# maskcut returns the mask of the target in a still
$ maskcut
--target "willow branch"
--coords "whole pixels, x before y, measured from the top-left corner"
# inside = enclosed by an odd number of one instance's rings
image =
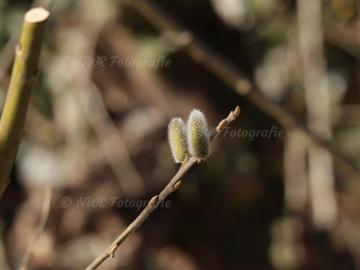
[[[33,253],[34,248],[38,240],[44,231],[47,223],[50,212],[52,199],[53,197],[53,187],[49,186],[45,188],[43,203],[40,215],[39,223],[38,223],[36,231],[32,239],[29,244],[27,249],[25,253],[20,266],[18,269],[21,270],[27,270]]]
[[[239,94],[247,99],[257,107],[277,121],[285,128],[289,130],[296,128],[307,141],[328,151],[333,155],[334,159],[337,163],[339,169],[343,171],[349,179],[360,179],[360,171],[354,164],[335,149],[328,141],[324,140],[310,130],[291,113],[283,107],[267,98],[259,92],[254,84],[235,66],[210,48],[194,37],[190,31],[175,21],[162,9],[154,3],[148,0],[134,0],[127,2],[133,7],[152,24],[161,31],[170,41],[183,49],[196,62],[202,65],[214,75],[223,81]]]
[[[107,249],[86,268],[86,270],[92,270],[98,268],[106,259],[110,257],[114,257],[115,252],[120,245],[137,229],[158,206],[165,199],[178,188],[180,187],[181,183],[181,179],[189,170],[192,166],[198,162],[198,158],[191,157],[183,164],[165,187],[159,194],[152,197],[147,205],[132,223],[123,231]],[[212,140],[216,138],[222,131],[238,117],[240,113],[240,108],[236,107],[234,111],[231,111],[229,115],[219,123],[212,135]]]
[[[49,12],[42,8],[33,8],[25,14],[22,30],[19,43],[16,48],[15,62],[13,68],[8,91],[2,116],[0,120],[0,196],[2,195],[9,181],[9,176],[16,154],[17,150],[22,134],[28,106],[32,90],[37,78],[37,70],[42,43],[44,30],[49,14]]]

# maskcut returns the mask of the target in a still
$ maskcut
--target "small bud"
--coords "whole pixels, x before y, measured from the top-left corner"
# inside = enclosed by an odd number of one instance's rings
[[[201,111],[193,109],[190,114],[187,123],[187,133],[189,149],[190,154],[196,158],[203,159],[207,157],[209,153],[209,146],[210,134],[205,116]]]
[[[155,207],[159,201],[159,197],[160,196],[156,195],[154,196],[150,199],[150,200],[148,204],[150,207]]]
[[[226,119],[223,119],[218,125],[216,128],[216,131],[219,132],[220,132],[224,129],[228,122]]]
[[[174,184],[172,188],[173,190],[174,191],[178,189],[181,185],[182,184],[182,180],[180,180]]]
[[[234,113],[235,112],[231,111],[230,112],[226,119],[229,121],[233,121],[234,119]]]
[[[170,122],[168,126],[168,139],[171,151],[175,162],[178,163],[182,163],[186,160],[188,156],[187,143],[185,125],[184,121],[180,118],[173,118]]]
[[[239,106],[236,106],[235,110],[234,111],[234,116],[237,118],[240,114],[241,110]]]

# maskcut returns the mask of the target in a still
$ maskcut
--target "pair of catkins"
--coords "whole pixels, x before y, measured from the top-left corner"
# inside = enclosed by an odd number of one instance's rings
[[[205,159],[209,154],[209,144],[211,135],[208,126],[207,121],[203,113],[199,110],[193,109],[190,114],[187,121],[186,126],[183,120],[179,117],[172,118],[168,126],[168,139],[173,158],[176,163],[184,163],[191,156],[196,158],[199,160]]]

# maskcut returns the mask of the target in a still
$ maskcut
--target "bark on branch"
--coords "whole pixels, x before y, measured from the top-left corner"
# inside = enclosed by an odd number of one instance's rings
[[[9,175],[15,159],[17,150],[22,136],[28,106],[32,90],[37,78],[37,71],[39,59],[46,22],[49,16],[49,12],[41,7],[32,9],[25,14],[20,40],[16,48],[15,62],[12,71],[11,78],[3,112],[0,121],[0,197],[8,185],[9,179]]]

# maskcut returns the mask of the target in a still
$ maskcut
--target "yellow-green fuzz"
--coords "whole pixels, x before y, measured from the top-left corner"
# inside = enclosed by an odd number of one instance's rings
[[[183,163],[188,157],[188,151],[186,135],[185,125],[184,121],[180,118],[176,117],[171,120],[168,126],[168,139],[173,158],[176,163]]]
[[[191,155],[197,158],[202,159],[206,158],[209,154],[209,141],[210,139],[208,125],[206,119],[204,115],[201,111],[194,109],[190,114],[188,119],[187,126],[187,135],[188,139],[189,151]]]

